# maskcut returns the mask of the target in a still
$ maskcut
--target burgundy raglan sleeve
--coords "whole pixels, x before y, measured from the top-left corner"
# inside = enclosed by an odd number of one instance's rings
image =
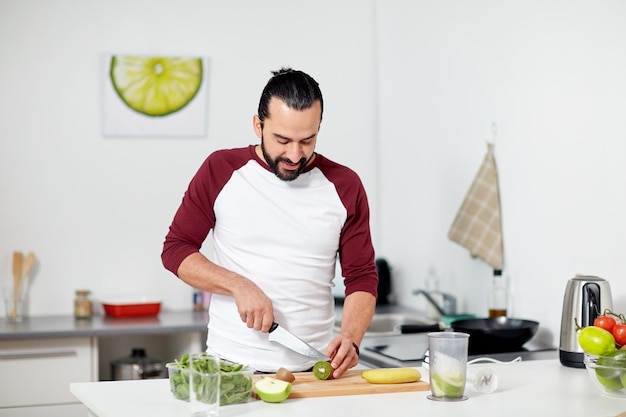
[[[206,159],[192,179],[170,226],[164,242],[161,256],[163,264],[166,269],[177,275],[178,268],[184,259],[193,253],[198,252],[215,223],[215,217],[213,206],[218,194],[232,175],[233,169],[236,169],[237,161],[233,161],[233,156],[238,157],[241,152],[218,151],[212,154]]]
[[[377,297],[378,277],[374,260],[375,254],[371,239],[369,206],[367,196],[363,185],[356,173],[344,167],[339,177],[335,178],[335,184],[340,197],[347,210],[347,218],[342,231],[339,249],[339,256],[342,273],[344,280],[346,296],[354,292],[361,291],[368,292]]]

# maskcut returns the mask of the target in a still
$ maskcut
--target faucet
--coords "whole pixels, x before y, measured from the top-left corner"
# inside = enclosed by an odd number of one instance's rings
[[[438,312],[440,316],[448,315],[452,315],[456,314],[456,298],[449,294],[439,291],[426,291],[421,289],[412,290],[414,295],[423,295],[432,306]],[[433,295],[441,296],[442,300],[442,305],[438,304],[433,297]]]

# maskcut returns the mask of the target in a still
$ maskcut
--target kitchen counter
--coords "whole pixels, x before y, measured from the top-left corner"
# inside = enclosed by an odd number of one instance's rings
[[[0,318],[0,369],[12,378],[0,380],[0,417],[52,415],[50,416],[84,417],[88,411],[69,391],[69,383],[90,382],[108,380],[112,378],[111,364],[115,359],[128,356],[135,347],[145,348],[148,355],[165,361],[178,357],[183,353],[200,352],[205,346],[208,316],[206,312],[173,312],[161,311],[159,315],[151,317],[117,318],[106,316],[95,316],[89,320],[77,320],[72,316],[44,316],[26,317],[22,322],[12,323]],[[40,378],[33,378],[33,375],[44,375]]]
[[[366,335],[361,342],[360,351],[360,363],[369,367],[420,367],[425,353],[428,348],[428,332],[416,333],[390,335]],[[535,337],[521,347],[520,351],[483,354],[470,354],[469,360],[481,358],[487,356],[494,359],[505,362],[511,361],[518,357],[527,360],[558,359],[558,351],[556,347],[549,344],[537,337]],[[427,321],[425,313],[411,308],[392,304],[388,304],[376,307],[376,314],[380,315],[389,314],[405,314],[411,316],[424,317]],[[337,317],[340,318],[342,313],[342,307],[337,305],[336,310]]]
[[[95,337],[129,335],[182,333],[187,332],[201,332],[206,331],[208,316],[207,312],[186,311],[172,312],[161,311],[159,315],[151,317],[117,318],[104,315],[96,316],[88,320],[78,320],[71,316],[48,316],[26,317],[22,322],[13,323],[0,319],[0,340],[15,340],[80,337]]]
[[[613,417],[626,410],[626,400],[604,396],[593,387],[586,370],[563,367],[557,359],[525,361],[512,364],[490,364],[472,365],[468,368],[470,372],[482,367],[489,367],[498,374],[499,388],[492,394],[479,394],[469,383],[466,392],[469,400],[457,402],[436,402],[427,399],[428,391],[294,399],[289,399],[279,404],[265,403],[259,400],[252,400],[244,404],[224,406],[220,408],[220,416],[255,417],[318,417],[322,415],[344,415],[377,416],[386,415],[391,411],[398,416],[426,415],[431,417],[456,415],[488,417],[547,416]],[[174,398],[169,391],[169,383],[167,379],[152,380],[78,383],[70,384],[70,390],[90,411],[90,416],[101,417],[135,417],[139,415],[148,415],[152,417],[186,417],[190,415],[189,404]],[[423,368],[419,368],[426,379],[428,374]]]

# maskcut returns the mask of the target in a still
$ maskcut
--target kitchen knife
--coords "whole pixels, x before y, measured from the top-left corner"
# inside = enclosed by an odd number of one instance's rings
[[[277,323],[274,322],[270,328],[267,340],[278,343],[301,355],[319,360],[323,360],[328,361],[330,358],[288,331]]]

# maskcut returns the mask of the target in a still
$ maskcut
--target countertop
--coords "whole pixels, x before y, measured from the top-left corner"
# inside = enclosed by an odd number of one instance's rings
[[[278,404],[271,404],[252,399],[247,403],[220,407],[220,417],[257,417],[310,417],[346,415],[371,416],[388,415],[391,410],[395,416],[410,416],[423,415],[432,417],[457,415],[491,417],[526,417],[530,416],[613,417],[626,410],[626,400],[604,396],[593,387],[586,370],[564,367],[555,359],[502,364],[469,365],[469,373],[481,367],[488,367],[496,372],[499,380],[498,389],[490,394],[479,394],[469,383],[466,390],[467,400],[458,402],[436,402],[427,399],[428,391],[386,394],[377,394],[291,399]],[[189,403],[174,399],[169,390],[168,379],[82,383],[70,384],[70,392],[86,405],[93,417],[135,417],[139,415],[148,415],[152,417],[186,417],[190,415]],[[427,371],[418,367],[427,381]]]
[[[54,338],[117,336],[127,334],[137,335],[148,334],[180,333],[198,331],[206,331],[208,316],[206,311],[184,311],[174,312],[162,311],[156,316],[148,317],[118,318],[107,316],[95,316],[91,319],[87,320],[82,319],[78,320],[71,316],[55,316],[25,317],[22,322],[16,323],[9,322],[5,319],[0,319],[0,340],[16,340]]]
[[[387,346],[394,349],[404,346],[404,351],[414,350],[416,358],[422,356],[428,348],[428,338],[427,333],[417,333],[398,336],[374,337],[365,337],[361,344],[360,362],[366,366],[373,367],[418,367],[422,365],[422,359],[408,360],[398,360],[375,351],[369,350]],[[487,357],[504,362],[509,362],[520,356],[524,360],[533,360],[558,359],[558,350],[554,347],[542,344],[532,340],[523,346],[522,350],[514,352],[493,353],[468,355],[468,360],[472,360]]]
[[[386,336],[372,335],[363,337],[360,348],[360,363],[368,367],[418,367],[422,365],[422,357],[428,347],[428,339],[427,332]],[[556,347],[544,341],[537,337],[533,337],[530,341],[525,344],[520,351],[500,353],[476,354],[470,354],[468,358],[470,360],[487,357],[506,362],[511,361],[518,357],[527,360],[558,359],[558,351]],[[421,317],[426,317],[424,312],[418,311],[411,308],[392,304],[388,304],[376,307],[376,314],[406,314]],[[406,360],[398,360],[395,356],[382,353],[386,350],[380,348],[390,347],[389,352],[402,352]],[[342,308],[339,304],[336,308],[337,317],[341,318]],[[406,359],[414,353],[414,360]]]
[[[98,315],[89,320],[78,320],[71,316],[52,316],[26,317],[22,322],[12,323],[0,318],[0,340],[18,340],[81,337],[99,337],[112,336],[178,333],[201,331],[205,333],[209,314],[205,311],[189,311],[162,311],[155,317],[117,318],[104,315]],[[421,360],[399,361],[369,350],[375,346],[391,345],[398,346],[415,346],[415,350],[424,349],[427,342],[427,333],[417,333],[398,336],[388,336],[364,337],[361,346],[361,362],[367,367],[398,367],[402,366],[415,367],[421,366]],[[518,356],[524,359],[549,359],[558,358],[556,348],[549,346],[543,346],[531,340],[525,347],[525,351],[506,354],[490,354],[489,356],[504,361],[509,361]],[[417,314],[414,310],[399,306],[390,305],[377,308],[377,313],[404,313]],[[337,306],[337,317],[341,316],[341,306]]]

